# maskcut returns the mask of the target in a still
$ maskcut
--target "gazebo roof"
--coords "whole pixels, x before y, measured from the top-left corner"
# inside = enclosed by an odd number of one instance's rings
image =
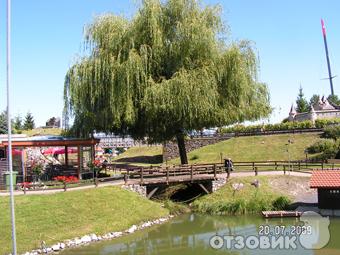
[[[312,172],[312,176],[310,182],[310,188],[340,188],[340,170],[316,170]]]

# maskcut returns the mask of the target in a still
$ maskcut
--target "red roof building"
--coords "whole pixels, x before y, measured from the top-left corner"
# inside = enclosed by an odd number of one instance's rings
[[[317,170],[312,172],[312,176],[310,182],[310,188],[314,188],[318,189],[318,207],[322,209],[340,209],[340,170]]]

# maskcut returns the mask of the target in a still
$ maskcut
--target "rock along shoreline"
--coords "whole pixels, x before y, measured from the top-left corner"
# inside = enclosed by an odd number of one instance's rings
[[[89,244],[106,240],[111,240],[125,235],[134,233],[136,231],[144,229],[150,227],[154,225],[159,225],[166,222],[175,216],[170,215],[169,216],[160,218],[155,220],[151,221],[144,222],[138,225],[133,225],[129,228],[124,231],[114,232],[110,232],[103,235],[97,235],[93,233],[84,236],[66,240],[63,242],[57,243],[53,245],[47,246],[46,247],[43,241],[41,249],[37,249],[23,253],[21,255],[30,255],[47,254],[51,254],[59,252],[66,249],[84,246]]]

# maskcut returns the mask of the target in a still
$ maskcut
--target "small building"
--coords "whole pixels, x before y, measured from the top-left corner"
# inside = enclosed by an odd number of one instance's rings
[[[321,209],[340,209],[340,170],[316,170],[312,172],[312,176],[310,182],[310,188],[317,189],[318,193],[318,207]]]
[[[297,112],[294,106],[292,104],[289,114],[288,120],[291,121],[295,121],[299,122],[303,121],[310,120],[313,122],[318,119],[323,119],[340,118],[340,106],[334,104],[328,101],[326,97],[322,97],[319,101],[318,103],[314,104],[311,108],[309,112]]]

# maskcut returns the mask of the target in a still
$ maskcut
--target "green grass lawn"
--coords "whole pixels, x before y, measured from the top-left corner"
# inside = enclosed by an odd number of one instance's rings
[[[114,158],[114,163],[121,164],[129,164],[141,166],[154,165],[158,165],[162,163],[162,146],[135,146],[137,147],[132,147],[130,148],[126,151],[118,156]]]
[[[237,137],[211,145],[203,147],[188,153],[188,157],[189,163],[211,163],[215,162],[217,163],[221,161],[221,152],[224,157],[230,157],[234,162],[239,161],[255,161],[278,160],[288,160],[287,144],[289,139],[293,141],[293,143],[289,145],[289,151],[290,159],[293,160],[305,159],[304,149],[320,139],[318,134],[308,134],[287,134],[279,135],[257,136]],[[169,161],[170,164],[177,164],[180,162],[179,158]]]
[[[285,177],[274,177],[258,176],[254,177],[232,178],[226,185],[216,192],[197,199],[193,202],[192,206],[193,210],[200,213],[217,214],[236,214],[259,213],[264,210],[280,210],[285,208],[286,203],[290,204],[291,198],[278,191],[273,189],[269,183],[269,178],[287,178]],[[234,191],[232,184],[236,184],[241,183],[244,185],[242,189]],[[259,180],[260,184],[259,188],[256,188],[250,184],[256,179]]]
[[[31,137],[31,136],[42,135],[61,135],[62,131],[62,129],[60,128],[34,128],[36,129],[28,130],[22,130],[21,133]]]
[[[22,252],[37,248],[39,248],[41,241],[43,240],[50,244],[56,243],[64,240],[91,233],[102,234],[112,231],[118,231],[126,229],[132,225],[140,222],[168,215],[168,210],[161,207],[161,205],[142,197],[135,193],[123,190],[118,187],[105,187],[101,188],[91,189],[46,195],[15,196],[16,220],[18,251]],[[8,254],[11,250],[11,243],[9,197],[0,197],[0,254]]]

